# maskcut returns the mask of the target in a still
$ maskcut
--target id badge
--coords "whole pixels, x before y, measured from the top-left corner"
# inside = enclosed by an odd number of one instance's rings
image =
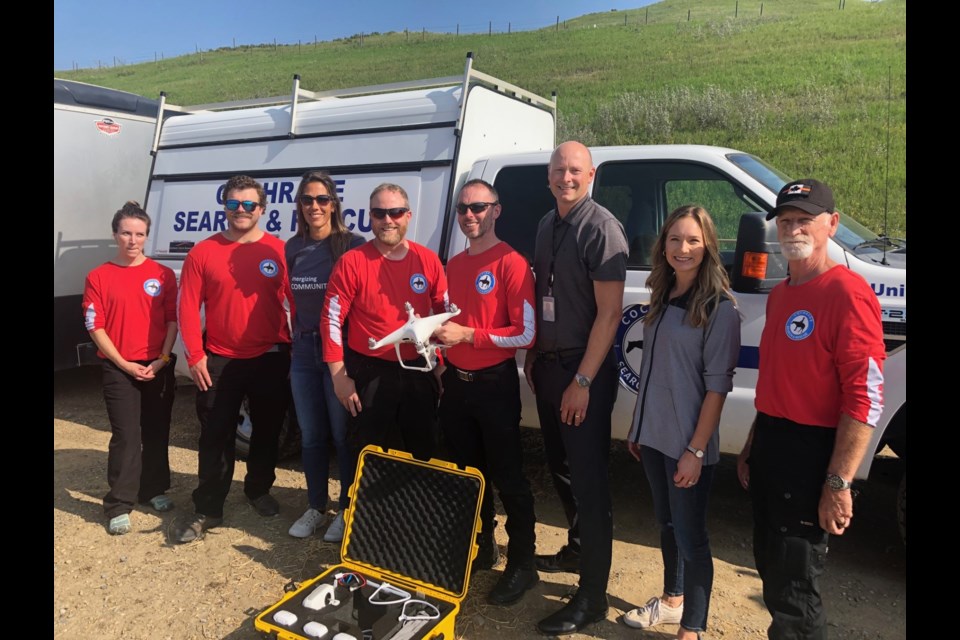
[[[544,296],[543,298],[542,319],[547,322],[555,322],[555,300],[553,296]]]

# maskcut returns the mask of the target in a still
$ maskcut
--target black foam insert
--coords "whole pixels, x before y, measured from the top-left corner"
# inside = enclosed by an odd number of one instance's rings
[[[367,564],[435,586],[453,594],[461,594],[465,582],[469,554],[474,541],[474,528],[481,487],[479,478],[367,452],[362,459],[362,469],[352,506],[354,510],[345,558]]]

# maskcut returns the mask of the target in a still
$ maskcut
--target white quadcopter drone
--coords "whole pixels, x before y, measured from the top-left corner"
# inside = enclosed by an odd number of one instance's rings
[[[447,347],[442,344],[429,340],[436,329],[451,318],[461,313],[460,309],[454,304],[449,304],[450,311],[421,318],[416,316],[412,304],[406,301],[405,308],[408,314],[408,320],[404,325],[380,340],[369,339],[369,349],[374,350],[390,344],[394,345],[400,365],[405,369],[427,372],[432,370],[436,367],[439,350]],[[417,351],[426,361],[426,365],[422,367],[410,366],[404,363],[400,353],[400,343],[412,343]]]

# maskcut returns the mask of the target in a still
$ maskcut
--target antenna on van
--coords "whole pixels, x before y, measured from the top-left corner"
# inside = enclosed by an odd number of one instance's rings
[[[889,186],[889,166],[890,144],[890,117],[892,97],[892,71],[890,66],[888,66],[888,92],[886,134],[886,145],[885,187],[883,230],[883,251],[881,264],[885,265],[889,264],[886,257],[888,240],[888,208]]]

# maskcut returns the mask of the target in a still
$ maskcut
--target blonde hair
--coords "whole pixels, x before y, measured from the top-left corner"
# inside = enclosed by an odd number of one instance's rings
[[[651,273],[646,284],[651,293],[650,309],[643,321],[649,324],[662,313],[667,303],[667,297],[675,279],[674,271],[665,258],[666,239],[671,229],[680,219],[688,217],[696,221],[703,235],[704,247],[704,256],[690,293],[691,297],[687,307],[687,318],[690,325],[698,328],[706,326],[712,312],[724,297],[736,304],[736,300],[730,290],[729,278],[720,258],[718,239],[716,229],[711,217],[704,208],[694,205],[684,205],[673,211],[663,224],[653,250]]]

